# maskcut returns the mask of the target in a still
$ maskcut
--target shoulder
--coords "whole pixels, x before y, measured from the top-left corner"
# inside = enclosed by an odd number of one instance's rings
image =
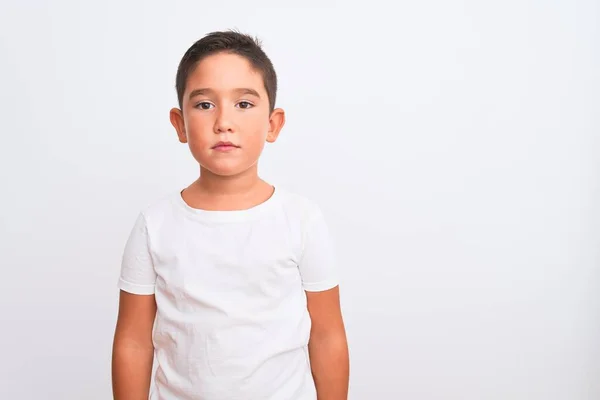
[[[141,207],[139,215],[145,222],[161,220],[171,215],[178,205],[178,201],[177,196],[181,196],[179,191],[171,191],[171,192],[164,194],[153,199]]]
[[[317,201],[304,195],[285,189],[277,188],[279,198],[284,211],[287,216],[292,219],[301,221],[304,226],[316,218],[322,218],[322,210]]]

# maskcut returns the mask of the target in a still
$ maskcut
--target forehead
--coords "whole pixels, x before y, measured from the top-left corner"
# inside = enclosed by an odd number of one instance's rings
[[[251,64],[247,59],[236,54],[222,53],[217,53],[209,56],[201,60],[188,77],[186,88],[188,93],[197,88],[210,88],[216,91],[227,91],[233,88],[251,88],[262,94],[266,92],[264,87],[262,75]]]

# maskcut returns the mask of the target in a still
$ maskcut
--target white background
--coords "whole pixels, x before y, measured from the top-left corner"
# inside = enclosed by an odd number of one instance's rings
[[[282,2],[219,2],[196,1],[142,2],[12,1],[0,5],[0,177],[1,181],[0,246],[0,399],[71,399],[102,400],[111,398],[110,361],[118,294],[116,286],[123,247],[138,211],[150,202],[195,180],[198,169],[186,146],[179,143],[167,117],[176,102],[174,82],[178,61],[190,44],[209,31],[233,28],[259,36],[281,79],[278,105],[287,111],[287,123],[278,142],[268,146],[260,166],[264,178],[319,201],[329,220],[343,268],[342,296],[351,350],[351,400],[591,400],[600,398],[600,29],[600,7],[598,1],[411,1],[400,4],[369,2],[304,2],[293,8]]]

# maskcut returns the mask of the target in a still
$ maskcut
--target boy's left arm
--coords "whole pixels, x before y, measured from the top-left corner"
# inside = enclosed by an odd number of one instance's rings
[[[347,340],[340,304],[339,285],[329,290],[317,292],[306,291],[308,309],[312,322],[309,344],[308,346],[312,372],[316,387],[318,400],[347,400],[348,396],[349,376],[349,356]]]

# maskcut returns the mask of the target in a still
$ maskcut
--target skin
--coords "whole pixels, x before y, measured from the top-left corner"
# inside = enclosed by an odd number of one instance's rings
[[[200,169],[200,177],[182,192],[182,197],[191,207],[208,210],[239,210],[251,208],[267,200],[273,193],[274,188],[258,176],[258,162],[265,145],[276,141],[285,122],[285,112],[279,108],[270,111],[268,97],[261,74],[243,57],[226,53],[219,53],[204,58],[188,78],[181,109],[173,108],[170,112],[170,119],[180,142],[187,144]],[[114,399],[119,400],[148,399],[153,357],[152,329],[156,311],[155,295],[135,295],[121,291],[118,316],[114,339],[112,365]],[[319,400],[346,400],[348,395],[349,360],[347,342],[340,304],[339,287],[321,292],[306,292],[308,308],[312,322],[309,349],[310,360]],[[236,147],[226,151],[219,151],[214,146],[220,142],[232,142]]]
[[[270,112],[268,96],[260,73],[252,68],[251,64],[243,57],[231,54],[221,53],[203,59],[188,79],[181,109],[171,109],[170,118],[181,143],[186,143],[200,167],[200,178],[183,192],[183,198],[192,207],[210,210],[232,210],[249,208],[266,200],[272,195],[273,187],[258,177],[258,161],[266,143],[276,142],[285,121],[284,111],[278,108]],[[230,152],[225,153],[214,150],[213,146],[221,141],[229,141],[240,147]]]

